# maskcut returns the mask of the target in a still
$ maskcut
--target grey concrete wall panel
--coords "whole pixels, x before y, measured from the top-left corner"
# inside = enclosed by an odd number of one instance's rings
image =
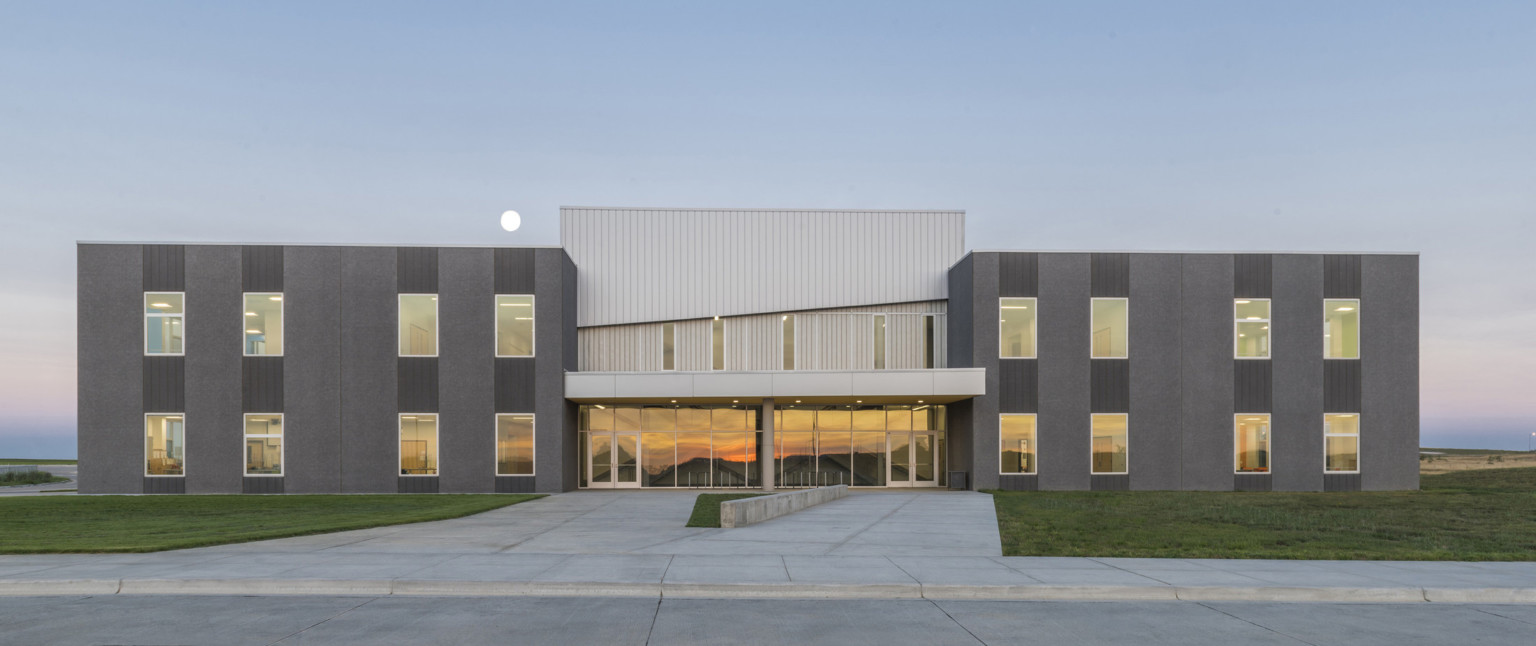
[[[1354,413],[1361,412],[1362,400],[1362,361],[1353,359],[1329,359],[1323,361],[1323,377],[1324,411],[1330,413]]]
[[[1284,491],[1321,491],[1323,486],[1323,442],[1322,431],[1323,409],[1323,341],[1321,336],[1323,267],[1322,256],[1307,254],[1275,255],[1271,318],[1272,368],[1273,372],[1271,462],[1274,489]]]
[[[1090,363],[1090,410],[1094,413],[1130,413],[1130,361],[1122,359],[1093,359]]]
[[[562,360],[565,371],[574,371],[578,370],[579,354],[579,340],[575,330],[579,300],[577,291],[578,283],[578,269],[569,256],[563,252],[560,254],[562,271],[562,323],[564,331],[562,335]]]
[[[1063,254],[1042,254],[1039,260],[1040,271],[1038,316],[1039,414],[1037,424],[1039,439],[1039,482],[1041,490],[1085,490],[1090,488],[1091,435],[1090,386],[1090,258],[1088,254],[1067,253]],[[995,415],[990,446],[990,452],[996,452]],[[988,316],[995,336],[997,316]],[[1137,455],[1132,451],[1130,468],[1135,470]]]
[[[440,385],[439,397],[440,485],[442,491],[452,493],[489,493],[495,491],[496,429],[494,401],[495,379],[495,258],[491,249],[445,248],[439,252],[439,309],[443,343],[434,373]]]
[[[1038,413],[1038,367],[1036,359],[1000,359],[997,364],[998,386],[995,395],[1000,413]]]
[[[1273,256],[1268,254],[1239,254],[1234,257],[1234,298],[1268,299],[1273,296]]]
[[[284,402],[283,357],[242,357],[242,411],[249,413],[283,413]]]
[[[1268,474],[1246,473],[1241,473],[1234,476],[1234,490],[1239,491],[1259,492],[1272,491],[1274,485],[1272,475]]]
[[[396,273],[398,293],[438,293],[439,252],[438,248],[422,247],[400,247],[395,249],[397,260]]]
[[[142,376],[143,408],[144,412],[185,412],[185,372],[186,360],[184,356],[144,356],[142,362],[143,367]]]
[[[1175,254],[1131,254],[1130,278],[1129,341],[1130,413],[1128,417],[1130,488],[1141,490],[1178,490],[1180,486],[1182,456],[1181,359],[1181,304],[1182,258]]]
[[[1323,260],[1324,267],[1323,284],[1324,298],[1360,298],[1362,291],[1362,259],[1360,255],[1324,255]]]
[[[567,207],[561,209],[561,243],[579,269],[578,327],[623,324],[946,299],[945,271],[964,255],[964,213],[959,211],[808,211],[610,208]]]
[[[440,492],[440,478],[433,476],[398,476],[396,486],[396,493],[407,494],[424,494]]]
[[[439,411],[439,357],[399,357],[397,361],[397,405],[400,412],[413,413],[435,413]],[[458,340],[449,335],[449,329],[443,329],[443,342],[440,347],[440,352],[451,345],[458,345]],[[447,318],[440,315],[440,325],[446,328]],[[488,307],[489,299],[481,305]],[[481,351],[483,355],[486,346],[482,346]],[[443,306],[439,300],[440,313]]]
[[[1233,335],[1232,317],[1233,297],[1233,257],[1220,254],[1188,254],[1183,256],[1182,318],[1183,362],[1183,451],[1181,488],[1188,490],[1230,490],[1233,486]],[[1130,470],[1135,471],[1140,464],[1132,451]],[[1133,345],[1131,353],[1140,350]]]
[[[493,380],[495,388],[493,395],[493,405],[496,413],[529,413],[535,409],[536,403],[535,382],[537,378],[537,358],[512,358],[496,358],[493,365]]]
[[[1034,297],[1038,295],[1038,270],[1039,254],[1026,252],[1018,253],[998,253],[999,274],[998,279],[998,296],[1006,298],[1019,297]],[[951,289],[951,300],[955,292]]]
[[[558,307],[538,307],[537,303],[563,302],[568,282],[575,278],[567,273],[566,254],[561,249],[536,249],[535,254],[535,352],[533,382],[535,425],[535,487],[540,492],[558,492],[575,488],[575,424],[549,423],[566,419],[566,401],[564,397],[564,373],[567,368],[564,361],[569,337],[575,337],[575,326]],[[509,392],[499,386],[498,391]]]
[[[341,362],[341,488],[344,493],[396,493],[399,467],[397,389],[397,250],[390,248],[364,247],[342,247],[341,252]]]
[[[1362,371],[1361,444],[1361,488],[1365,490],[1417,489],[1419,485],[1418,452],[1420,438],[1419,375],[1419,265],[1417,256],[1366,256],[1362,266],[1361,341]]]
[[[284,288],[284,248],[280,246],[253,246],[242,246],[242,289],[246,292],[282,292]]]
[[[976,323],[973,310],[975,306],[974,264],[977,254],[969,254],[955,265],[948,274],[950,299],[948,305],[948,326],[946,342],[950,367],[975,367],[974,346],[975,332],[974,327]]]
[[[1091,293],[1092,297],[1111,298],[1129,298],[1130,286],[1130,253],[1093,253],[1091,257]]]
[[[242,483],[242,493],[249,494],[280,494],[285,493],[284,481],[284,477],[277,477],[266,476],[262,477],[244,477]]]
[[[241,275],[242,255],[240,247],[223,245],[195,245],[185,249],[186,277],[186,419],[185,434],[186,450],[185,475],[187,493],[241,493],[244,468],[244,449],[242,399],[242,347],[244,316]]]
[[[283,359],[283,379],[285,426],[285,490],[289,493],[336,493],[341,491],[342,317],[342,249],[337,247],[294,246],[284,248],[285,355]],[[391,346],[384,357],[392,361],[395,348]]]
[[[158,494],[184,494],[188,492],[186,479],[182,477],[142,477],[140,488],[129,493]]]
[[[1250,360],[1234,360],[1234,377],[1233,388],[1234,410],[1238,413],[1272,413],[1272,397],[1273,377],[1272,362],[1268,360]]]
[[[77,427],[78,487],[80,494],[140,492],[146,466],[143,407],[144,344],[142,250],[138,245],[105,245],[83,244],[77,246]]]
[[[984,489],[988,486],[976,484],[976,477],[985,472],[997,473],[998,469],[996,465],[978,470],[978,462],[973,441],[974,429],[977,425],[975,413],[976,399],[968,399],[949,404],[946,409],[946,422],[948,426],[948,444],[945,471],[962,471],[968,473],[972,489]]]
[[[181,245],[143,245],[142,250],[143,291],[155,291],[178,292],[185,291],[185,247]]]
[[[535,287],[534,283],[535,269],[535,250],[530,248],[500,248],[494,250],[495,294],[533,294]]]

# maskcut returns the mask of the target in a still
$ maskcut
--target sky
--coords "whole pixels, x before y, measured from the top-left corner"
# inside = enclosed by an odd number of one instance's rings
[[[7,2],[0,13],[0,457],[72,457],[75,450],[75,248],[76,240],[557,244],[559,205],[966,210],[968,248],[1414,252],[1421,254],[1421,397],[1424,446],[1524,449],[1536,430],[1536,253],[1536,2],[779,2],[249,2]],[[504,233],[497,219],[508,208],[523,213],[523,228]]]

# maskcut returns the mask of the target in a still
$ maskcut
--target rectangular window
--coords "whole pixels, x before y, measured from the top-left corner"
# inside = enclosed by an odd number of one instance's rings
[[[782,326],[783,370],[795,370],[795,315],[791,315],[782,316]]]
[[[283,296],[279,293],[245,293],[244,298],[244,355],[249,356],[281,356],[283,352]]]
[[[247,414],[244,416],[245,452],[246,465],[245,476],[281,476],[283,460],[283,414]]]
[[[496,303],[497,357],[534,357],[534,297],[530,295],[496,295]]]
[[[715,317],[712,323],[711,331],[712,339],[712,370],[724,370],[725,364],[725,340],[724,323],[719,317]]]
[[[497,476],[525,475],[534,475],[534,416],[525,414],[497,414]]]
[[[1326,414],[1324,421],[1325,445],[1325,471],[1333,473],[1359,473],[1359,414]]]
[[[1266,359],[1270,357],[1270,321],[1271,301],[1267,299],[1235,299],[1234,304],[1234,326],[1235,357],[1239,359],[1255,358]]]
[[[436,413],[401,414],[399,419],[400,461],[400,475],[419,476],[438,476],[438,431]]]
[[[437,296],[430,294],[399,294],[399,356],[437,356],[438,330],[438,321]]]
[[[1124,414],[1092,414],[1092,474],[1122,474],[1127,473],[1128,444],[1127,439],[1128,415]]]
[[[673,323],[664,323],[662,326],[662,369],[668,371],[675,370],[675,328]]]
[[[1000,358],[1034,358],[1036,354],[1036,298],[1002,298],[1000,302]]]
[[[885,345],[886,317],[883,315],[873,315],[873,343],[874,369],[885,369],[886,343]]]
[[[1091,323],[1092,334],[1091,338],[1092,358],[1128,358],[1128,299],[1120,298],[1096,298],[1092,300]]]
[[[1359,359],[1359,300],[1351,299],[1329,299],[1324,301],[1324,333],[1325,359]]]
[[[1268,473],[1270,469],[1270,414],[1237,414],[1235,418],[1235,435],[1234,440],[1236,473]]]
[[[184,418],[182,414],[146,414],[146,476],[184,476]]]
[[[1000,472],[1004,474],[1032,474],[1036,472],[1036,414],[1005,414],[1000,416],[1000,453],[1001,459]]]
[[[935,316],[926,314],[923,318],[924,350],[924,369],[933,369],[936,364],[936,349],[934,333]]]
[[[184,294],[163,292],[159,293],[145,293],[145,355],[184,355]]]

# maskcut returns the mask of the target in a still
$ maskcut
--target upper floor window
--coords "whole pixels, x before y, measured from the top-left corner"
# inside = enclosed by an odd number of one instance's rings
[[[246,469],[244,474],[250,476],[265,475],[282,475],[283,449],[283,414],[245,414]]]
[[[145,355],[184,355],[184,294],[179,292],[148,292],[144,294],[145,314]]]
[[[177,413],[163,413],[161,414],[146,414],[145,419],[146,476],[184,476],[184,415]]]
[[[1268,473],[1270,469],[1270,414],[1237,414],[1235,418],[1235,435],[1234,439],[1235,461],[1235,473]]]
[[[1359,313],[1360,301],[1356,299],[1326,299],[1324,303],[1324,357],[1330,359],[1359,359]]]
[[[668,371],[675,370],[675,327],[673,323],[662,323],[662,369]]]
[[[924,369],[932,369],[936,367],[936,359],[937,351],[935,335],[935,316],[931,315],[923,315]]]
[[[438,317],[437,296],[433,294],[399,294],[399,356],[437,356],[438,334]]]
[[[781,319],[782,331],[782,370],[795,370],[795,314],[783,315]]]
[[[526,357],[534,355],[534,297],[530,295],[497,295],[496,300],[497,357]]]
[[[1235,299],[1234,306],[1235,323],[1234,327],[1235,357],[1240,359],[1251,358],[1270,358],[1270,309],[1271,301],[1267,299]]]
[[[1359,414],[1325,414],[1324,424],[1325,444],[1325,472],[1333,472],[1354,473],[1359,471]]]
[[[1002,414],[1000,418],[1000,474],[1032,474],[1036,472],[1036,414]]]
[[[1091,321],[1091,358],[1127,358],[1128,332],[1128,299],[1120,298],[1093,298],[1092,302]]]
[[[245,293],[244,298],[244,355],[249,356],[281,356],[283,352],[283,296],[279,293]]]
[[[1036,298],[1001,298],[1000,303],[1000,358],[1034,358],[1036,354]]]
[[[712,361],[711,365],[713,370],[724,370],[725,366],[725,333],[724,322],[719,317],[715,317],[711,323],[711,351]]]
[[[877,314],[873,316],[873,343],[874,369],[884,369],[886,366],[886,316]]]

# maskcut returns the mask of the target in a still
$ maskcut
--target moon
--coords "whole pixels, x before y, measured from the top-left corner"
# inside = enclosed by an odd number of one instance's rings
[[[520,227],[521,221],[520,215],[516,211],[508,210],[503,213],[500,220],[501,226],[505,231],[510,232],[516,231]]]

